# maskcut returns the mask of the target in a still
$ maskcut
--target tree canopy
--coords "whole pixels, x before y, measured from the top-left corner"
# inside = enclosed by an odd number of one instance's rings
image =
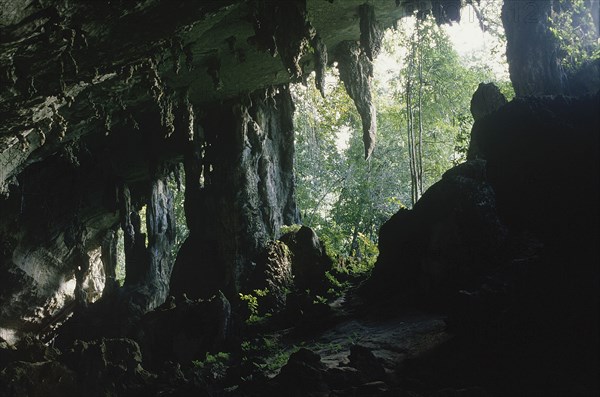
[[[314,87],[314,76],[304,85],[293,85],[292,92],[295,101],[297,198],[304,224],[314,228],[326,241],[332,254],[342,258],[370,256],[369,261],[375,261],[378,228],[402,206],[411,207],[424,191],[439,179],[446,170],[464,160],[473,121],[469,109],[471,97],[480,82],[496,81],[503,89],[510,90],[509,81],[498,81],[488,64],[460,57],[453,47],[447,31],[439,27],[431,16],[405,18],[395,29],[386,31],[381,53],[375,62],[374,97],[378,111],[377,119],[378,129],[377,144],[370,160],[364,161],[360,118],[337,75],[336,67],[328,71],[324,99]]]

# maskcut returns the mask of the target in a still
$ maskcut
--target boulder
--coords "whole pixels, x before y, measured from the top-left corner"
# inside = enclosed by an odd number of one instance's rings
[[[480,277],[501,263],[507,231],[497,214],[494,191],[486,180],[485,161],[477,160],[462,164],[446,172],[440,181],[432,186],[415,205],[412,210],[402,209],[383,225],[380,231],[379,249],[380,253],[371,278],[361,290],[368,296],[384,297],[388,293],[404,300],[417,302],[425,300],[435,303],[442,303],[457,290],[476,284]]]
[[[256,290],[261,290],[266,292],[265,296],[258,296],[258,309],[260,314],[271,313],[277,313],[286,308],[287,296],[293,289],[294,283],[292,272],[292,259],[290,250],[282,241],[274,241],[268,243],[264,250],[261,252],[256,260],[256,266],[253,272],[250,282],[243,292],[247,293],[251,293]]]
[[[10,363],[14,361],[35,362],[43,362],[56,360],[59,355],[59,351],[53,347],[44,345],[40,340],[27,333],[16,345],[12,346],[3,341],[0,341],[0,370],[5,367]]]
[[[10,364],[0,372],[0,384],[3,385],[0,391],[1,397],[17,397],[26,396],[31,397],[62,396],[78,396],[76,382],[76,377],[75,372],[67,368],[63,365],[55,361],[32,362],[16,361]]]
[[[493,83],[480,83],[471,100],[470,106],[470,110],[473,116],[474,120],[478,120],[494,112],[507,103],[505,96],[501,93],[499,88]]]
[[[271,388],[272,395],[284,395],[292,397],[297,396],[301,396],[324,397],[329,395],[329,388],[326,382],[325,377],[326,370],[325,366],[321,361],[320,355],[305,348],[302,348],[291,355],[287,363],[276,377],[272,379]]]
[[[166,303],[143,317],[138,326],[135,338],[139,343],[144,357],[144,366],[153,369],[160,368],[165,361],[174,361],[186,366],[192,365],[192,360],[203,359],[206,353],[220,351],[230,336],[231,316],[231,307],[229,302],[223,294],[220,292],[209,300],[190,300],[184,295],[177,301],[172,297],[168,299]]]
[[[288,232],[279,239],[288,246],[292,254],[292,271],[296,288],[303,291],[308,289],[314,294],[321,294],[325,292],[327,288],[325,273],[332,268],[332,261],[327,254],[324,246],[314,231],[310,227],[303,226],[297,231]]]
[[[355,368],[359,371],[365,383],[376,381],[382,381],[386,379],[385,369],[374,355],[370,349],[360,345],[352,345],[350,349],[349,361],[350,361],[349,365]]]
[[[142,395],[154,377],[141,367],[142,355],[138,344],[132,339],[102,339],[89,342],[75,341],[71,349],[61,357],[61,361],[77,375],[77,382],[79,395],[107,396],[112,395]]]

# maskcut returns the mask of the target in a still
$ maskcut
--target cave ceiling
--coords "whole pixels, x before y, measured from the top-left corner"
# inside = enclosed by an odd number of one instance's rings
[[[203,226],[195,228],[195,238],[208,242],[219,240],[220,263],[235,263],[227,276],[233,280],[240,269],[245,269],[250,256],[282,221],[296,219],[293,183],[293,150],[292,103],[286,84],[301,81],[315,70],[318,89],[323,89],[325,67],[340,63],[341,76],[363,119],[363,138],[367,158],[374,147],[375,110],[370,101],[371,62],[378,50],[383,30],[413,11],[432,9],[439,22],[456,18],[461,0],[431,1],[298,0],[282,1],[254,0],[188,1],[148,0],[138,1],[0,0],[0,337],[10,340],[14,332],[40,329],[46,318],[57,318],[69,311],[71,281],[87,268],[88,258],[101,246],[109,251],[118,225],[128,231],[130,214],[140,210],[144,204],[157,209],[157,217],[147,216],[148,225],[157,220],[158,235],[173,216],[162,204],[171,202],[163,178],[187,158],[200,161],[186,171],[202,170],[202,163],[217,162],[220,181],[209,199],[196,197],[187,207],[200,212]],[[240,222],[246,226],[238,234],[251,237],[231,239],[229,229],[239,228]],[[206,157],[199,160],[190,152],[191,148]],[[231,205],[214,209],[209,202]],[[83,284],[79,276],[75,289],[80,292]],[[192,260],[207,253],[193,251]],[[220,147],[208,150],[211,141]],[[187,218],[188,225],[198,223]]]
[[[44,159],[66,145],[90,134],[108,135],[115,129],[138,129],[143,118],[150,114],[158,118],[166,138],[174,132],[173,115],[178,109],[201,112],[205,105],[241,96],[257,89],[303,79],[324,57],[329,65],[336,61],[335,50],[342,42],[359,40],[361,35],[359,8],[364,2],[356,0],[333,1],[319,0],[275,2],[263,1],[227,1],[175,2],[162,0],[93,2],[26,0],[1,0],[0,6],[0,191],[6,195],[10,184],[26,166]],[[414,7],[416,2],[382,0],[372,2],[376,22],[381,28],[390,26]],[[318,49],[328,48],[329,57],[311,49],[318,47],[314,37],[319,37]],[[419,8],[431,6],[430,2],[419,2]]]

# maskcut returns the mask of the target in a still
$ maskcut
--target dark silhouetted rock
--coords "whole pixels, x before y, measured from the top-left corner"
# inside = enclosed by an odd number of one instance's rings
[[[382,365],[368,348],[360,345],[352,345],[350,351],[349,359],[350,361],[349,365],[360,371],[361,377],[365,379],[365,383],[375,381],[382,381],[386,379],[385,371]]]
[[[495,111],[507,103],[505,96],[500,91],[498,87],[493,83],[480,83],[471,100],[470,109],[473,116],[474,120],[478,120]]]
[[[327,254],[324,246],[314,231],[310,227],[302,226],[298,231],[286,233],[285,235],[281,236],[280,240],[288,246],[292,254],[292,271],[296,288],[302,291],[306,290],[310,290],[312,294],[321,294],[325,292],[327,287],[325,272],[330,270],[332,266],[332,261]]]
[[[414,206],[413,210],[402,209],[383,225],[380,231],[379,249],[380,253],[371,278],[362,289],[367,295],[383,297],[388,294],[415,302],[420,299],[431,300],[441,303],[458,290],[472,285],[501,261],[507,231],[497,214],[494,192],[485,179],[485,161],[471,161],[449,170],[440,181],[433,185]]]
[[[142,357],[138,344],[130,339],[102,339],[90,342],[76,341],[71,349],[65,353],[61,359],[69,368],[77,374],[77,379],[79,395],[103,396],[108,395],[142,395],[145,389],[155,376],[150,374],[141,367]]]
[[[148,313],[142,318],[135,335],[143,353],[145,366],[152,369],[159,368],[166,361],[175,361],[189,366],[193,360],[204,359],[205,353],[220,351],[229,337],[231,322],[231,308],[229,302],[221,292],[209,300],[189,300],[184,296],[176,302],[171,298],[162,306],[153,311]]]
[[[535,98],[518,98],[487,117],[474,123],[470,145],[477,150],[469,150],[469,158],[485,158],[488,181],[495,191],[500,217],[510,226],[517,229],[527,229],[553,245],[565,243],[562,239],[577,235],[589,235],[598,230],[599,168],[600,137],[598,133],[600,129],[600,92],[594,96],[578,98],[559,97]]]
[[[63,365],[55,361],[33,362],[16,361],[9,365],[0,372],[0,396],[5,397],[21,397],[25,396],[32,397],[61,396],[69,397],[83,395],[78,392],[75,372],[67,368]]]
[[[286,395],[292,397],[310,396],[317,397],[324,397],[329,395],[329,388],[325,380],[325,367],[319,355],[305,348],[302,348],[291,355],[286,365],[282,368],[280,372],[272,381],[271,387],[274,395]]]

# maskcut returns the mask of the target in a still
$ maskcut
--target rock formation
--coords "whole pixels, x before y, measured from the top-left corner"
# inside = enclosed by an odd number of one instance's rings
[[[482,389],[463,381],[489,364],[490,372],[525,382],[522,389],[507,387],[504,379],[481,379],[501,395],[534,392],[598,394],[589,374],[597,375],[598,321],[598,130],[597,62],[575,75],[562,74],[547,22],[554,2],[505,0],[503,12],[511,76],[518,98],[506,104],[492,87],[473,102],[474,124],[468,162],[448,171],[411,210],[401,210],[381,228],[379,258],[371,279],[362,287],[369,311],[391,302],[448,312],[447,327],[458,339],[432,356],[424,374],[395,360],[406,352],[391,345],[393,369],[365,346],[353,345],[344,365],[329,369],[317,353],[298,347],[276,378],[260,378],[265,363],[250,361],[212,371],[220,348],[230,347],[238,361],[253,342],[241,343],[244,330],[239,293],[265,288],[274,290],[261,315],[289,310],[296,333],[313,333],[332,308],[317,301],[328,290],[324,277],[332,264],[314,231],[306,227],[280,237],[282,226],[299,222],[295,200],[293,104],[287,84],[315,71],[317,86],[324,95],[324,68],[338,61],[340,75],[361,116],[366,158],[373,152],[377,120],[371,97],[372,60],[379,48],[382,30],[410,12],[431,10],[439,23],[459,19],[461,1],[266,0],[99,2],[0,0],[0,385],[0,395],[250,395],[294,393],[304,395],[413,395],[412,389],[424,394],[453,395],[482,394]],[[185,172],[185,216],[190,233],[178,252],[174,254],[176,222],[172,184],[182,165]],[[432,346],[449,335],[428,328],[423,344]],[[463,370],[453,389],[442,391],[453,369]],[[211,389],[216,378],[244,380],[244,386],[218,383],[218,394]],[[126,275],[121,286],[116,271],[123,255]],[[540,97],[527,95],[584,93],[584,97]]]
[[[76,307],[86,307],[87,297],[99,292],[86,290],[91,258],[100,247],[102,267],[106,280],[104,292],[123,304],[130,302],[141,313],[162,303],[169,291],[207,298],[219,289],[234,297],[254,257],[270,239],[276,239],[280,225],[294,223],[297,217],[293,195],[293,107],[286,84],[317,69],[321,86],[324,67],[335,62],[339,43],[360,42],[371,58],[376,51],[380,28],[388,27],[408,11],[404,2],[381,2],[374,6],[362,6],[362,1],[327,2],[317,1],[268,2],[263,0],[173,4],[162,0],[149,0],[139,4],[112,3],[34,2],[23,0],[3,2],[0,17],[2,55],[0,59],[0,112],[3,121],[0,131],[0,224],[1,336],[16,341],[22,331],[35,331],[61,321]],[[186,168],[186,219],[191,232],[180,253],[170,286],[169,279],[174,263],[168,258],[175,228],[168,177],[182,161]],[[126,260],[125,294],[137,299],[125,298],[115,284],[117,229],[123,232]],[[374,112],[364,112],[366,126],[373,124]],[[370,142],[375,129],[369,128]]]
[[[551,20],[561,8],[571,6],[575,2],[567,2],[537,1],[504,0],[502,11],[502,19],[506,34],[507,42],[507,55],[512,83],[517,96],[540,95],[571,95],[594,94],[600,87],[600,62],[596,59],[581,66],[575,71],[565,69],[562,62],[566,54],[562,53],[559,49],[559,39],[552,30]],[[587,2],[587,8],[592,18],[590,29],[600,29],[598,22],[598,7],[597,2]],[[579,21],[566,29],[577,29],[576,25],[581,25],[588,22]]]

